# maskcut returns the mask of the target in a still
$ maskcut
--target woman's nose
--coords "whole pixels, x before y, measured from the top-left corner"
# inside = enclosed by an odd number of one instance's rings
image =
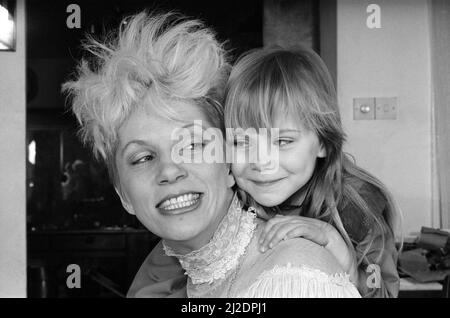
[[[185,169],[179,164],[177,164],[171,161],[167,161],[169,162],[161,162],[160,167],[160,172],[158,176],[158,184],[162,185],[167,184],[171,184],[179,181],[183,179],[187,176],[187,173]]]

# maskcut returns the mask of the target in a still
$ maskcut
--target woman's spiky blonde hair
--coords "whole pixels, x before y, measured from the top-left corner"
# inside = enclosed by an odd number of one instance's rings
[[[115,182],[115,164],[114,158],[118,140],[117,131],[129,115],[138,107],[151,106],[165,115],[175,119],[175,110],[171,106],[175,100],[193,103],[200,106],[214,126],[223,129],[223,111],[222,106],[223,88],[226,82],[230,67],[226,60],[225,52],[222,46],[217,40],[214,33],[200,21],[187,18],[175,13],[153,14],[143,12],[123,20],[118,31],[113,33],[102,42],[89,37],[83,47],[91,55],[90,59],[83,58],[78,66],[74,79],[63,84],[63,91],[67,92],[71,98],[71,108],[81,127],[79,133],[83,142],[91,146],[96,157],[104,159]]]

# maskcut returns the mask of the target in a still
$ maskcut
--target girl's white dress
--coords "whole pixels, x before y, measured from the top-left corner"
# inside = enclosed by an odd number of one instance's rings
[[[283,241],[274,248],[264,253],[259,252],[258,245],[258,237],[264,226],[264,221],[257,218],[252,209],[244,210],[236,195],[227,214],[219,225],[211,241],[200,249],[185,255],[176,254],[170,247],[163,242],[164,249],[167,255],[177,257],[188,276],[187,291],[188,297],[227,297],[262,298],[266,297],[281,298],[359,298],[360,296],[355,286],[350,282],[347,274],[330,272],[330,264],[337,264],[336,259],[322,247],[310,241],[299,238]]]

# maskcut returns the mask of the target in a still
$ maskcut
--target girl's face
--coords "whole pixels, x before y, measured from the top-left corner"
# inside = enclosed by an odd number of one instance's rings
[[[309,181],[313,174],[317,158],[325,157],[326,153],[315,133],[307,129],[301,124],[290,116],[281,116],[274,121],[274,127],[279,129],[278,135],[267,136],[269,140],[261,134],[257,134],[253,136],[242,136],[236,135],[234,144],[238,153],[246,148],[246,151],[256,151],[257,146],[269,141],[271,142],[271,147],[276,147],[279,152],[277,156],[269,157],[260,156],[257,160],[248,161],[243,163],[232,163],[232,170],[237,184],[240,188],[248,193],[260,204],[264,206],[270,207],[278,205],[285,201],[300,189]],[[278,157],[277,162],[269,162],[274,157]]]

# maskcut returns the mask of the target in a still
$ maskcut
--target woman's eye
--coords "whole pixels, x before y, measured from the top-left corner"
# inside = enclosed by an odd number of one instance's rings
[[[132,165],[135,165],[140,164],[146,162],[152,161],[154,158],[154,156],[150,154],[148,155],[147,155],[140,157],[132,162]]]
[[[184,148],[187,150],[194,151],[198,150],[202,150],[206,144],[202,142],[198,142],[196,143],[192,143],[190,144],[186,147]]]

